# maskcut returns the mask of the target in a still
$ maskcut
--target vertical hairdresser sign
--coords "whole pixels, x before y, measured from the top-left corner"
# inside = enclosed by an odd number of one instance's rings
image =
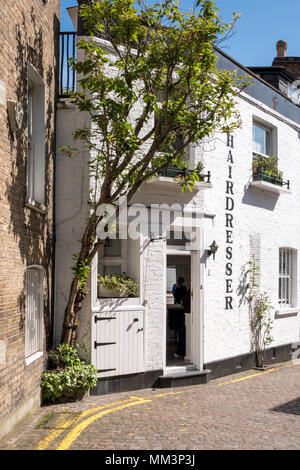
[[[225,310],[232,310],[233,308],[232,304],[233,300],[232,294],[233,290],[232,284],[233,282],[232,277],[233,271],[232,267],[233,247],[233,230],[234,208],[234,192],[233,177],[232,179],[234,161],[233,157],[234,141],[233,136],[229,135],[227,137],[227,145],[229,148],[227,155],[227,159],[228,167],[227,171],[226,188],[226,204],[225,208],[226,228],[226,255],[225,278],[225,286],[226,290],[225,301]]]

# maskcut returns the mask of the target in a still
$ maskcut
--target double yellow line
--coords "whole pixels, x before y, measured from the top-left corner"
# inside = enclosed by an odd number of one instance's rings
[[[184,394],[194,391],[194,389],[186,389],[186,390],[167,392],[150,395],[142,397],[131,396],[127,399],[106,404],[93,408],[88,409],[80,413],[74,421],[74,418],[67,420],[61,424],[59,429],[56,429],[51,432],[42,440],[36,445],[36,450],[43,450],[47,449],[51,442],[58,438],[61,434],[71,426],[75,425],[67,434],[60,443],[57,448],[57,450],[68,450],[72,444],[88,426],[96,420],[101,418],[104,416],[130,407],[152,402],[153,399],[160,398],[166,396]],[[262,376],[266,374],[299,364],[293,364],[289,363],[282,366],[272,368],[262,372],[252,374],[228,381],[216,384],[218,386],[223,386],[247,380],[255,377]]]
[[[186,390],[184,391],[170,392],[151,395],[143,397],[138,397],[132,396],[125,400],[110,403],[86,410],[79,414],[76,420],[73,418],[64,422],[60,427],[60,429],[56,429],[51,432],[42,440],[38,443],[35,449],[38,450],[46,450],[52,441],[56,439],[69,427],[84,418],[86,418],[73,427],[60,443],[56,450],[68,450],[72,444],[89,425],[96,420],[99,419],[108,414],[116,412],[129,407],[151,402],[153,398],[158,398],[169,395],[176,395],[189,392],[193,390]],[[99,410],[103,411],[98,412]]]

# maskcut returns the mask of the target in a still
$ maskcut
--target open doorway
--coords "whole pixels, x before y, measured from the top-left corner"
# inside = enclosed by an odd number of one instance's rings
[[[191,271],[191,256],[184,254],[168,254],[167,259],[166,308],[166,313],[167,317],[166,326],[166,366],[185,366],[191,364]]]

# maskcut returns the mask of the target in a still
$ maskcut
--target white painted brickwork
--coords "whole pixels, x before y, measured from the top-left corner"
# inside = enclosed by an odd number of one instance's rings
[[[300,141],[298,131],[277,119],[274,112],[266,107],[266,113],[243,99],[239,99],[239,107],[243,124],[241,129],[235,132],[233,155],[234,207],[233,236],[233,310],[226,310],[224,305],[225,291],[224,275],[226,262],[225,253],[225,203],[226,181],[228,174],[228,164],[227,160],[228,150],[225,137],[220,137],[224,144],[217,140],[215,150],[205,155],[205,164],[211,166],[213,189],[205,194],[206,209],[217,213],[211,235],[207,234],[207,242],[216,239],[220,246],[214,261],[210,258],[205,270],[204,345],[204,363],[249,352],[249,329],[247,305],[242,302],[239,293],[239,285],[243,267],[250,258],[250,253],[259,248],[257,242],[250,245],[249,235],[256,233],[261,239],[260,253],[261,291],[267,291],[275,308],[278,308],[278,269],[279,247],[288,247],[300,250],[299,230],[300,226],[299,210],[300,198],[300,188],[298,183],[300,175]],[[277,129],[279,166],[283,173],[284,180],[291,179],[291,193],[279,195],[260,190],[255,191],[247,187],[252,175],[252,125],[253,117],[260,118]],[[299,314],[286,318],[279,318],[274,320],[273,336],[275,340],[272,346],[288,343],[299,340]],[[299,301],[299,274],[298,276],[298,303]],[[212,274],[208,277],[208,269]],[[271,314],[274,318],[275,311]]]
[[[145,324],[145,370],[152,370],[163,368],[163,363],[165,340],[164,336],[165,334],[165,294],[165,243],[161,240],[157,240],[149,243],[143,255],[143,267],[144,298],[146,301]]]
[[[271,109],[246,95],[238,100],[243,126],[234,135],[232,174],[234,201],[232,240],[232,266],[233,310],[225,310],[226,286],[225,282],[226,252],[226,220],[225,216],[226,188],[229,164],[227,160],[229,148],[225,136],[220,136],[211,142],[195,149],[196,161],[203,159],[207,170],[211,171],[213,188],[198,192],[181,194],[178,188],[157,187],[147,183],[136,195],[135,202],[172,204],[176,202],[184,203],[203,211],[217,214],[213,220],[205,220],[203,245],[206,250],[214,239],[219,246],[215,258],[203,256],[203,315],[204,343],[199,349],[203,349],[204,363],[250,352],[250,338],[248,310],[241,288],[243,268],[254,252],[260,261],[261,274],[260,291],[267,291],[275,308],[278,308],[278,259],[280,246],[300,250],[300,218],[299,214],[300,200],[300,129]],[[58,342],[71,275],[72,253],[78,251],[81,230],[86,214],[86,201],[90,183],[83,165],[90,157],[82,151],[79,156],[70,161],[59,155],[57,173],[57,250],[56,273],[56,338]],[[144,346],[145,370],[154,370],[163,368],[166,327],[165,299],[166,273],[166,249],[164,240],[150,241],[144,238],[140,273],[141,291],[140,305],[145,305],[144,320]],[[252,118],[261,119],[274,128],[274,143],[279,159],[279,167],[283,172],[284,180],[291,179],[291,193],[279,195],[249,188],[252,174]],[[273,346],[299,341],[299,313],[286,317],[275,318],[272,334],[275,340]],[[71,131],[83,122],[76,110],[58,109],[58,147],[71,141]],[[87,358],[91,358],[91,329],[92,307],[91,296],[86,296],[81,314],[81,323],[78,341]],[[297,290],[297,307],[300,307],[300,270],[298,265]]]

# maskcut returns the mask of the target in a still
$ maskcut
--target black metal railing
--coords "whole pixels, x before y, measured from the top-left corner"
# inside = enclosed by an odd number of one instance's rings
[[[253,181],[263,181],[268,182],[275,185],[280,186],[287,186],[287,189],[290,189],[290,181],[288,180],[285,182],[281,179],[275,176],[273,176],[265,172],[262,172],[258,173],[254,173],[253,176]]]
[[[195,172],[193,170],[181,169],[177,167],[169,167],[165,169],[158,172],[159,176],[163,176],[175,178],[176,177],[181,177],[179,176],[185,177]],[[196,171],[200,181],[204,181],[208,183],[212,182],[211,181],[211,174],[209,170],[206,175],[199,172]]]
[[[70,94],[76,90],[76,78],[75,69],[74,71],[70,64],[70,59],[76,57],[76,32],[60,32],[60,56],[59,79],[59,98],[65,98],[70,97]]]

